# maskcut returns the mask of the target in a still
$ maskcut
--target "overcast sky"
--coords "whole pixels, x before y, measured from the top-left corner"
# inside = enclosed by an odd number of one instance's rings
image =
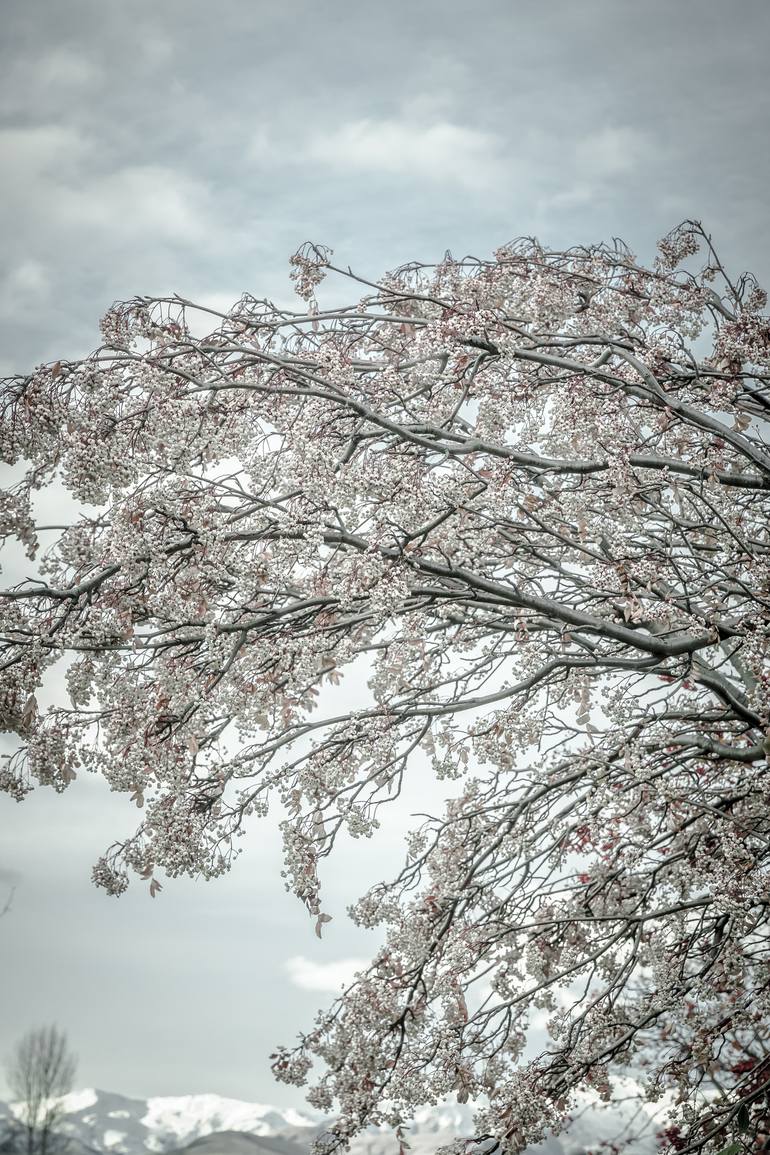
[[[228,305],[244,291],[289,301],[288,257],[306,238],[331,245],[338,260],[373,278],[407,260],[440,258],[446,249],[483,256],[517,235],[533,233],[552,247],[622,236],[647,261],[659,236],[687,216],[703,220],[732,269],[752,268],[766,287],[770,278],[770,234],[767,228],[770,8],[765,0],[391,0],[386,4],[357,0],[4,0],[0,70],[0,195],[3,261],[0,270],[0,371],[24,371],[45,360],[88,353],[98,342],[98,319],[115,298],[171,291]],[[141,1096],[204,1091],[301,1106],[301,1092],[272,1084],[267,1055],[277,1042],[289,1042],[330,995],[310,988],[336,985],[349,958],[366,956],[375,940],[345,923],[345,904],[400,857],[398,825],[378,844],[350,843],[326,875],[328,908],[335,917],[319,944],[300,905],[282,892],[278,840],[267,824],[258,825],[233,875],[215,883],[170,882],[153,902],[138,888],[116,901],[90,887],[90,866],[106,844],[135,825],[129,802],[88,780],[60,798],[41,790],[21,806],[0,798],[0,879],[18,879],[12,909],[0,922],[0,1059],[28,1026],[56,1019],[81,1055],[78,1083]],[[417,808],[429,788],[415,783]]]

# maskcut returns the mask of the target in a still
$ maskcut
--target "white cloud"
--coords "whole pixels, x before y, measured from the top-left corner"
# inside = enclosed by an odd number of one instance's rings
[[[361,119],[343,124],[331,133],[319,133],[309,140],[306,154],[315,161],[336,168],[414,176],[472,187],[488,185],[494,178],[498,170],[497,139],[493,134],[469,128],[444,120],[429,124],[390,119]]]
[[[607,126],[584,136],[576,141],[571,154],[564,155],[559,174],[561,186],[558,191],[540,198],[539,207],[543,212],[579,210],[600,201],[610,193],[614,195],[616,183],[629,176],[648,160],[651,150],[650,139],[646,133],[629,126]]]
[[[351,981],[355,973],[368,965],[368,960],[357,958],[340,959],[329,962],[317,962],[300,955],[287,958],[285,968],[292,983],[303,990],[339,993],[341,989]]]
[[[99,171],[96,143],[76,130],[51,124],[22,129],[16,128],[0,130],[0,155],[4,157],[6,177],[0,196],[0,206],[6,217],[20,222],[31,217],[40,218],[62,238],[75,229],[107,234],[119,244],[139,238],[175,242],[200,241],[211,236],[208,190],[203,184],[185,173],[163,164],[124,165],[110,172]]]
[[[586,136],[577,143],[575,152],[578,171],[587,177],[601,180],[625,174],[635,169],[643,159],[648,150],[648,141],[646,135],[638,130],[627,126],[613,127],[608,126]]]
[[[39,86],[48,86],[59,89],[68,89],[88,87],[101,77],[101,68],[92,61],[68,47],[61,46],[54,48],[35,60],[34,65],[35,84]]]
[[[50,295],[51,287],[51,278],[47,267],[40,261],[30,258],[21,261],[8,272],[7,276],[0,281],[0,317],[6,320],[13,320],[23,315],[28,311],[44,303]]]
[[[59,209],[66,222],[91,227],[95,226],[113,232],[116,237],[151,236],[176,241],[192,241],[203,238],[208,233],[204,209],[205,193],[199,183],[172,169],[161,165],[127,166],[95,179],[82,188],[65,190],[60,200]]]
[[[104,74],[102,64],[70,46],[61,45],[47,48],[40,43],[41,36],[28,52],[15,52],[0,74],[0,97],[7,122],[16,114],[28,123],[52,113],[58,117],[70,106],[80,100],[91,98],[93,88],[102,81]]]
[[[82,161],[88,149],[87,143],[77,129],[55,124],[43,124],[25,128],[11,127],[0,130],[0,155],[2,155],[6,177],[6,187],[9,178],[18,174],[20,181],[36,178],[51,171],[60,172]]]
[[[174,49],[174,41],[170,36],[166,35],[156,26],[148,26],[137,29],[137,39],[141,44],[145,60],[152,66],[160,66],[169,61],[173,55]]]
[[[25,301],[36,300],[46,296],[50,290],[51,282],[49,274],[45,265],[35,259],[28,259],[23,261],[13,269],[9,273],[3,284],[3,291],[8,293]]]

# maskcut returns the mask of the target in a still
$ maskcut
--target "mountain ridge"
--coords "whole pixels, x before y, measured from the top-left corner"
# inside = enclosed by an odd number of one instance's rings
[[[67,1155],[308,1155],[313,1140],[329,1127],[331,1121],[317,1112],[250,1102],[210,1093],[182,1096],[160,1096],[138,1099],[94,1088],[86,1088],[62,1097],[63,1117],[58,1132],[71,1141]],[[657,1149],[654,1116],[660,1110],[638,1102],[638,1084],[628,1079],[618,1081],[618,1101],[603,1109],[592,1096],[584,1096],[567,1131],[528,1149],[529,1155],[581,1155],[624,1133],[636,1137],[627,1149],[628,1155],[654,1155]],[[417,1110],[409,1131],[410,1155],[434,1155],[438,1148],[457,1138],[473,1136],[473,1106],[450,1102]],[[397,1155],[399,1145],[391,1128],[374,1126],[356,1137],[351,1144],[351,1155]],[[0,1102],[0,1147],[18,1126],[21,1105]]]

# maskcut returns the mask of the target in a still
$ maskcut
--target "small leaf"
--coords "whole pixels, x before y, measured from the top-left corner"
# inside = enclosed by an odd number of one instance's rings
[[[737,1155],[741,1150],[741,1145],[739,1141],[734,1141],[726,1147],[716,1154],[719,1155]]]
[[[199,745],[198,741],[197,736],[193,735],[189,737],[187,744],[189,750],[192,755],[197,755],[199,749]]]
[[[745,1101],[740,1107],[737,1116],[737,1124],[739,1129],[744,1132],[748,1131],[750,1126],[750,1114]]]
[[[22,722],[25,727],[30,725],[38,710],[37,700],[34,693],[29,695],[25,703],[22,715]]]
[[[329,922],[333,919],[329,914],[322,913],[318,915],[315,925],[315,933],[319,940],[322,936],[322,925]]]

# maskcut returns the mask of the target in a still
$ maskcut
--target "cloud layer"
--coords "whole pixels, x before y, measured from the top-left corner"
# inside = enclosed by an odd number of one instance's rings
[[[289,957],[286,962],[286,971],[292,984],[303,990],[312,991],[337,993],[351,982],[356,972],[365,968],[368,960],[360,958],[347,958],[323,962],[300,955]]]

